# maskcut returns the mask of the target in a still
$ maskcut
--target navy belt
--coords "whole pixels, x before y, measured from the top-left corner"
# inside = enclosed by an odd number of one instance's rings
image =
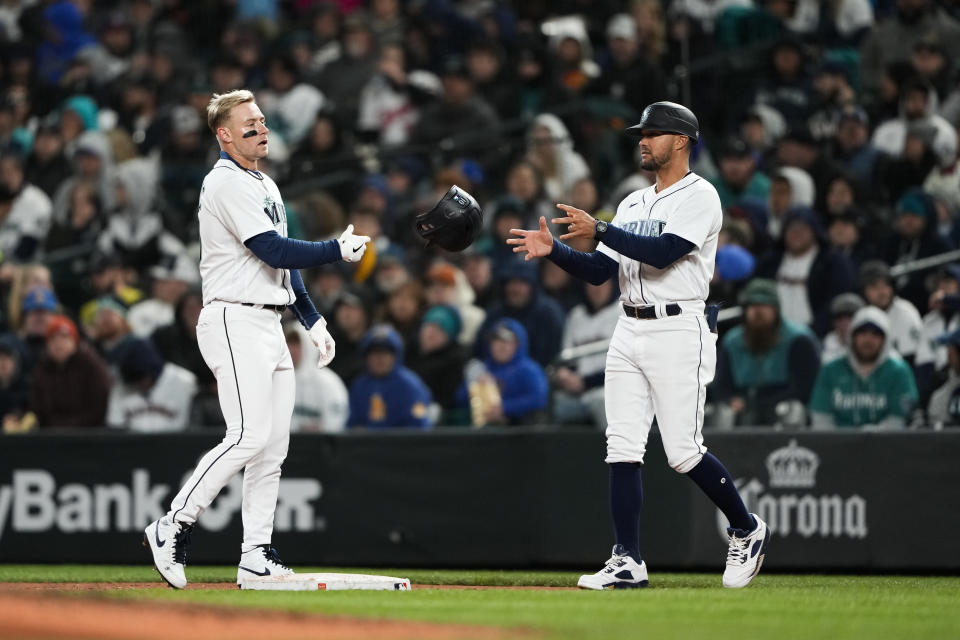
[[[272,310],[281,313],[286,310],[286,305],[259,304],[255,303],[245,303],[240,303],[244,306],[255,307],[262,307],[263,309]]]
[[[622,307],[627,316],[642,320],[655,319],[657,318],[655,306],[634,307],[623,303]],[[673,316],[680,315],[682,310],[679,304],[673,303],[666,305],[665,310],[667,316]]]

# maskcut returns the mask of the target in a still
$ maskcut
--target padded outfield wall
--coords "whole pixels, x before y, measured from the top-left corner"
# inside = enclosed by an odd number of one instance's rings
[[[601,433],[509,430],[476,432],[463,430],[434,433],[407,432],[293,436],[282,479],[273,541],[291,565],[534,567],[590,567],[605,558],[613,541],[606,506],[607,473]],[[751,509],[761,514],[775,532],[765,567],[786,569],[954,571],[960,569],[960,432],[915,432],[892,434],[747,431],[707,434],[707,444],[729,467]],[[79,434],[37,434],[0,438],[0,562],[145,563],[139,539],[141,528],[161,514],[200,456],[219,440],[217,434],[131,435],[107,432]],[[645,507],[641,547],[651,568],[715,568],[723,563],[726,547],[722,518],[691,482],[668,468],[658,439],[653,436],[644,471]],[[234,563],[240,546],[240,475],[202,516],[190,555],[191,563]]]

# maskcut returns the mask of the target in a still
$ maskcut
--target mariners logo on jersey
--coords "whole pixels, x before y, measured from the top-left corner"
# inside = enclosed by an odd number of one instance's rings
[[[636,220],[623,223],[622,227],[625,231],[639,235],[649,237],[658,237],[662,234],[667,222],[664,220],[648,219]]]
[[[281,222],[286,222],[285,209],[283,203],[275,201],[270,195],[266,195],[264,199],[263,211],[276,228]]]

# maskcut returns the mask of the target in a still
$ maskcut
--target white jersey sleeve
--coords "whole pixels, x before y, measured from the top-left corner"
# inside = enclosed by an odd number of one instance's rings
[[[708,237],[719,232],[722,221],[722,209],[719,198],[715,190],[701,189],[703,190],[692,190],[688,196],[679,202],[668,218],[662,233],[670,233],[687,240],[698,248],[702,248]]]

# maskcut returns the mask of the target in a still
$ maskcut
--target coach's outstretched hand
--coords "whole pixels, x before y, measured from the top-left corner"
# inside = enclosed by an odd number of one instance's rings
[[[580,237],[593,239],[595,234],[595,228],[596,220],[586,212],[570,205],[562,204],[557,204],[557,208],[566,212],[568,216],[552,219],[551,222],[555,224],[568,224],[568,233],[559,236],[560,240],[565,240]]]
[[[334,359],[335,353],[335,341],[329,332],[326,327],[326,320],[321,317],[310,329],[308,333],[315,346],[317,347],[319,354],[317,365],[318,369],[328,365]]]
[[[539,229],[535,230],[511,229],[510,234],[521,237],[515,238],[510,238],[506,240],[507,244],[513,245],[513,253],[519,253],[526,252],[525,260],[529,260],[536,257],[543,257],[549,255],[553,248],[553,237],[548,229],[545,217],[541,216],[539,219]]]
[[[370,240],[370,236],[356,235],[353,233],[354,227],[351,223],[340,236],[338,242],[340,246],[342,259],[347,262],[357,262],[362,258],[365,252],[366,245]]]

